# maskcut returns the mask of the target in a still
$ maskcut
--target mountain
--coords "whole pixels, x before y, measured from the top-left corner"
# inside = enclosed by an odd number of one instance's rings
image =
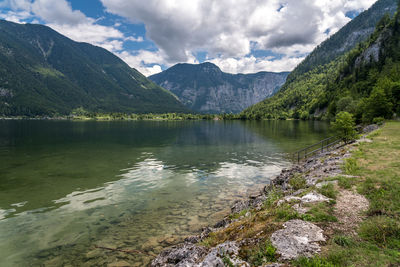
[[[194,111],[204,113],[237,113],[250,106],[262,100],[275,94],[285,81],[288,74],[287,72],[277,73],[265,72],[261,72],[253,74],[231,74],[222,72],[216,65],[207,62],[200,64],[178,64],[158,74],[153,75],[148,78],[175,94],[186,107]]]
[[[31,24],[18,24],[6,21],[0,19],[0,115],[29,115],[69,114],[75,108],[82,107],[90,111],[107,112],[129,112],[142,113],[183,112],[187,111],[174,95],[150,81],[136,70],[131,68],[123,61],[105,49],[88,44],[75,42],[46,26]]]
[[[253,119],[271,118],[280,119],[293,118],[310,119],[314,118],[321,119],[327,119],[333,117],[336,111],[335,107],[337,98],[343,95],[338,87],[345,75],[343,71],[346,66],[349,67],[353,62],[355,55],[369,45],[376,32],[371,35],[374,31],[375,27],[371,30],[370,27],[371,23],[376,22],[378,27],[382,27],[382,21],[388,21],[396,11],[397,7],[397,0],[379,0],[369,9],[359,15],[340,30],[329,39],[317,47],[288,77],[287,81],[282,87],[280,91],[272,97],[254,105],[245,110],[241,113],[241,117]],[[359,95],[352,96],[359,100]],[[357,38],[350,37],[357,36]]]
[[[374,31],[377,23],[387,13],[392,15],[396,12],[397,6],[397,0],[379,0],[370,8],[359,15],[348,23],[336,33],[322,43],[307,56],[306,59],[297,66],[288,77],[288,82],[292,81],[295,77],[305,73],[319,66],[325,65],[340,56],[346,53],[355,47],[359,43],[365,41]]]

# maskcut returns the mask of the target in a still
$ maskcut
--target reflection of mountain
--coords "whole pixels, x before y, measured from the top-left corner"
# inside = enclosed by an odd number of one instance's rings
[[[163,174],[167,172],[186,174],[195,173],[193,180],[201,179],[211,173],[217,176],[222,173],[232,176],[232,170],[243,168],[244,173],[258,173],[264,165],[282,166],[282,153],[292,151],[303,143],[309,144],[321,139],[325,131],[325,124],[287,121],[283,122],[211,122],[207,121],[193,122],[86,122],[0,121],[0,176],[2,180],[0,199],[0,209],[14,209],[18,212],[53,206],[53,200],[61,199],[76,191],[82,191],[105,186],[103,184],[125,178],[138,179],[132,184],[151,187],[151,173],[144,173],[145,169],[152,172],[151,165],[146,165],[147,159],[157,163]],[[27,201],[23,207],[13,207],[9,205]]]
[[[331,136],[328,123],[321,121],[286,121],[272,120],[270,121],[246,121],[245,124],[247,129],[255,133],[266,140],[273,140],[273,143],[286,153],[291,153],[306,146],[316,143],[327,137]]]
[[[272,140],[263,138],[251,131],[241,122],[198,122],[189,127],[183,128],[177,136],[175,142],[168,147],[158,152],[156,156],[168,166],[173,166],[181,170],[191,170],[196,169],[210,172],[218,170],[221,164],[227,162],[243,164],[248,164],[246,160],[251,160],[255,163],[262,164],[277,164],[281,159],[281,151]]]
[[[117,175],[124,169],[132,166],[136,163],[144,160],[142,152],[148,152],[168,145],[174,141],[180,126],[168,123],[161,124],[149,122],[127,123],[119,122],[115,123],[77,122],[14,121],[0,121],[0,175],[2,183],[0,198],[0,208],[7,209],[11,204],[28,201],[24,207],[16,208],[18,212],[26,210],[30,210],[55,205],[52,201],[63,197],[77,190],[81,191],[96,188],[108,182],[120,179]]]

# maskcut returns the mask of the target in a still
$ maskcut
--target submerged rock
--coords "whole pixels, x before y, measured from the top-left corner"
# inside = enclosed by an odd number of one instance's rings
[[[311,257],[313,255],[320,252],[321,248],[318,242],[322,242],[326,240],[323,235],[323,230],[317,226],[311,223],[300,220],[292,220],[287,222],[283,225],[284,229],[279,230],[273,233],[270,239],[271,239],[272,245],[277,248],[277,253],[281,255],[281,260],[290,260],[295,259],[301,256]]]

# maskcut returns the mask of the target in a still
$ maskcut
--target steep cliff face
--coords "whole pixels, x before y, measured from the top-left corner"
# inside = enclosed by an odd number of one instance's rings
[[[163,72],[149,77],[154,82],[175,94],[185,106],[196,112],[209,113],[237,113],[250,106],[262,100],[275,94],[284,83],[289,72],[278,73],[262,72],[251,74],[239,74],[235,75],[222,72],[217,66],[211,63],[204,63],[199,65],[185,64],[178,64]]]

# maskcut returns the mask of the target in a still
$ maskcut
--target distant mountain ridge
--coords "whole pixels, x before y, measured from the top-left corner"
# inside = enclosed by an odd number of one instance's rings
[[[179,102],[173,94],[153,83],[136,70],[131,68],[123,61],[105,49],[88,44],[75,42],[46,26],[33,24],[18,24],[6,21],[0,19],[0,115],[29,115],[69,114],[74,108],[80,107],[95,112],[129,112],[140,113],[187,112],[186,108]]]
[[[186,107],[196,112],[207,113],[238,113],[244,109],[276,93],[285,82],[288,72],[277,73],[267,72],[262,72],[251,74],[231,74],[222,72],[219,67],[211,63],[208,62],[200,64],[178,64],[158,74],[153,75],[148,78],[159,85],[175,94]]]

